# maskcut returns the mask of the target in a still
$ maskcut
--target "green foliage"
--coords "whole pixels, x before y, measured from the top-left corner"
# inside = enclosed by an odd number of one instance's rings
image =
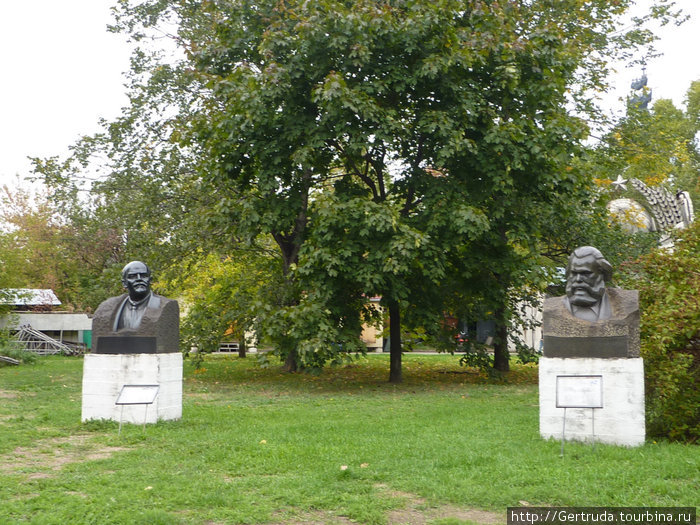
[[[283,347],[291,341],[296,342],[295,352],[300,368],[313,373],[318,373],[325,364],[337,365],[350,361],[353,357],[363,353],[367,350],[359,338],[360,332],[356,324],[339,324],[336,319],[320,300],[316,300],[314,294],[310,293],[302,298],[298,304],[291,306],[280,306],[268,310],[261,332],[266,335],[266,340],[274,342],[287,354],[293,350]]]
[[[485,345],[470,342],[464,350],[464,354],[461,356],[459,361],[461,365],[478,369],[487,372],[492,369],[494,359],[493,355]]]
[[[700,128],[700,121],[697,117],[697,102],[700,90],[700,79],[691,84],[687,92],[685,110],[676,108],[671,100],[659,98],[649,110],[629,105],[626,114],[603,138],[591,153],[593,174],[599,185],[605,188],[620,175],[625,179],[637,178],[652,187],[662,185],[673,191],[689,191],[696,205],[700,204],[700,180],[697,175],[700,170],[700,151],[695,137]],[[621,196],[636,196],[631,189]],[[621,195],[607,194],[605,200]]]
[[[460,210],[465,212],[463,220],[456,217],[447,227],[448,219],[444,216],[444,232],[439,232],[437,226],[424,227],[414,218],[403,217],[399,208],[388,202],[378,203],[364,197],[345,193],[347,187],[336,191],[326,193],[315,200],[313,206],[314,220],[302,252],[298,273],[302,282],[311,290],[313,299],[325,305],[331,316],[345,332],[344,345],[358,339],[362,323],[375,324],[380,321],[379,311],[368,304],[368,297],[381,297],[385,308],[391,300],[401,301],[403,332],[424,331],[437,323],[441,317],[441,283],[446,277],[446,254],[453,243],[466,235],[484,228],[487,220],[481,215],[465,206]],[[431,216],[436,223],[441,222],[436,212]],[[450,226],[454,228],[450,233],[451,238],[445,235]],[[452,211],[459,212],[461,207],[455,206]]]
[[[98,197],[93,216],[112,220],[120,236],[122,253],[148,260],[155,269],[178,273],[177,261],[196,248],[226,257],[240,244],[269,234],[277,246],[282,274],[276,295],[264,295],[257,309],[259,325],[291,370],[302,364],[317,367],[355,344],[360,322],[377,318],[362,298],[380,294],[393,319],[392,353],[401,357],[399,324],[432,332],[443,312],[468,294],[481,299],[504,329],[512,321],[516,293],[529,293],[542,285],[541,235],[566,199],[579,199],[583,176],[570,167],[588,130],[583,120],[572,113],[595,114],[592,94],[604,87],[608,59],[654,40],[635,20],[632,28],[621,28],[621,18],[631,1],[531,2],[452,0],[420,1],[259,0],[230,3],[150,0],[118,3],[116,27],[138,43],[130,73],[130,104],[119,119],[105,127],[105,133],[81,141],[68,163],[37,162],[37,169],[59,196],[76,194],[76,179],[97,155],[108,158],[107,174],[92,186]],[[160,53],[147,45],[151,36],[170,35],[182,54]],[[496,343],[498,368],[507,369],[506,335],[500,330]],[[207,312],[193,308],[193,322],[201,336]],[[655,14],[668,19],[667,9]]]
[[[625,267],[625,287],[639,289],[642,315],[641,324],[642,356],[645,360],[647,431],[650,436],[665,436],[675,440],[697,442],[700,438],[700,342],[700,246],[700,221],[695,221],[690,228],[679,233],[672,251],[658,250]]]
[[[458,345],[456,350],[450,350],[460,354],[460,365],[477,369],[491,375],[499,376],[501,371],[494,369],[494,365],[495,357],[493,349],[484,344],[473,341],[471,339],[460,345]],[[539,360],[540,352],[523,343],[519,337],[519,328],[527,325],[518,317],[514,316],[512,320],[513,326],[509,327],[508,340],[509,347],[515,348],[515,353],[517,357],[517,362],[524,364],[537,364]]]
[[[229,255],[196,252],[187,260],[181,261],[181,267],[172,269],[163,276],[165,286],[169,292],[179,297],[186,314],[181,327],[181,337],[185,349],[196,348],[198,353],[205,353],[217,350],[220,342],[228,335],[245,345],[245,333],[252,328],[255,318],[260,312],[256,311],[257,302],[265,295],[272,293],[271,289],[280,277],[275,275],[276,261],[259,247],[251,246],[247,249],[243,247]]]
[[[523,344],[519,339],[515,341],[516,348],[516,352],[519,362],[523,364],[533,363],[536,364],[539,362],[540,352],[527,345]]]
[[[0,275],[0,316],[4,316],[8,315],[11,311],[12,307],[9,303],[8,299],[10,296],[7,283],[10,280],[4,275]]]
[[[53,289],[66,309],[94,310],[101,301],[119,291],[119,271],[123,263],[123,240],[118,230],[108,223],[91,215],[89,209],[80,208],[73,195],[60,202],[41,192],[33,192],[25,188],[4,186],[0,191],[0,262],[3,268],[3,286],[18,288],[42,288]]]

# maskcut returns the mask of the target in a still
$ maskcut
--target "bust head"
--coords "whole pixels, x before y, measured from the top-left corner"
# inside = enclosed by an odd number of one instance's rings
[[[151,274],[150,270],[146,264],[140,261],[132,261],[125,266],[122,271],[122,282],[124,287],[127,291],[131,300],[136,302],[142,300],[148,296],[150,292],[151,278]]]
[[[570,256],[566,270],[566,294],[571,305],[586,307],[590,307],[600,303],[605,291],[605,285],[612,277],[612,267],[599,250],[590,246],[576,248]]]

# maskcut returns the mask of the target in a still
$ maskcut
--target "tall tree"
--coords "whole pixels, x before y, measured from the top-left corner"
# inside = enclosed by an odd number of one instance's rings
[[[461,273],[481,285],[476,292],[492,301],[502,326],[508,320],[507,292],[534,265],[532,257],[543,222],[538,209],[555,204],[580,184],[578,172],[566,169],[587,129],[570,111],[592,112],[591,92],[604,86],[607,59],[651,39],[643,30],[616,31],[630,1],[587,0],[516,2],[509,0],[374,0],[151,1],[120,1],[117,26],[138,41],[155,31],[170,35],[183,54],[168,59],[138,51],[133,62],[131,107],[97,142],[108,150],[112,172],[102,188],[138,186],[157,199],[131,199],[132,221],[158,230],[161,244],[179,236],[174,228],[193,208],[217,227],[222,242],[269,233],[279,249],[284,279],[278,294],[279,307],[261,311],[277,335],[276,343],[290,370],[305,362],[318,362],[319,346],[307,344],[309,338],[327,342],[336,336],[345,341],[357,327],[363,296],[380,294],[391,316],[391,381],[400,381],[401,319],[413,322],[416,309],[435,315],[443,306],[439,292],[448,270]],[[497,367],[508,369],[502,337],[497,348]],[[158,220],[145,212],[153,204],[166,205]],[[315,339],[309,318],[325,336]]]
[[[194,65],[209,82],[214,100],[200,130],[224,184],[252,191],[255,219],[276,237],[289,268],[299,265],[300,247],[313,235],[313,250],[308,251],[326,279],[343,274],[336,303],[354,293],[381,295],[390,314],[392,356],[391,381],[400,381],[400,315],[409,295],[422,296],[423,282],[436,286],[444,274],[444,255],[482,231],[482,274],[486,276],[500,329],[496,342],[496,367],[507,370],[507,351],[504,330],[510,316],[505,299],[535,251],[539,207],[551,205],[576,185],[576,174],[565,169],[586,129],[566,111],[567,90],[575,90],[573,99],[586,110],[585,89],[601,86],[604,60],[615,46],[624,47],[631,42],[611,33],[627,3],[586,2],[556,7],[547,2],[524,5],[511,2],[445,2],[266,2],[208,5],[206,24],[214,20],[214,31],[197,49]],[[446,240],[429,227],[444,208],[433,208],[445,190],[457,197],[450,204],[452,222],[459,233]],[[334,206],[345,213],[312,215],[316,197],[310,191],[328,191],[329,178],[336,177]],[[337,259],[361,254],[345,245],[368,231],[360,252],[381,256],[381,266],[371,257],[355,257],[357,265]],[[356,218],[355,206],[380,222],[391,216],[391,228],[379,231]],[[202,34],[201,26],[194,24],[189,34]],[[325,247],[329,255],[323,261],[317,253]],[[369,268],[375,280],[365,280]]]
[[[108,221],[100,219],[65,196],[60,206],[42,192],[36,192],[20,186],[12,188],[5,186],[0,190],[0,258],[8,287],[49,288],[54,290],[66,308],[91,311],[113,290],[116,265],[120,263],[124,243],[119,231]],[[74,213],[67,213],[67,209],[72,207]]]

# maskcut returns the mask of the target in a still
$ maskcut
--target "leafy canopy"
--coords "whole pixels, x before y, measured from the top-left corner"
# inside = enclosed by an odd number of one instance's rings
[[[528,277],[538,268],[539,240],[549,217],[566,212],[565,198],[579,199],[582,177],[571,165],[588,128],[580,116],[594,113],[593,92],[604,87],[608,60],[653,38],[639,27],[617,31],[630,1],[587,0],[517,2],[502,0],[392,0],[142,1],[120,0],[115,27],[141,43],[154,34],[171,36],[179,51],[170,57],[141,48],[135,53],[131,73],[131,104],[103,135],[77,149],[76,160],[84,163],[96,151],[107,151],[111,172],[97,188],[106,197],[103,205],[130,212],[126,229],[133,249],[156,245],[161,255],[199,243],[225,257],[236,244],[269,233],[278,247],[283,275],[276,301],[261,306],[259,318],[274,327],[280,354],[296,361],[322,362],[333,353],[330,341],[349,342],[364,313],[362,296],[380,294],[397,318],[403,309],[407,322],[417,310],[435,318],[444,308],[451,289],[469,282],[473,292],[498,307],[501,324],[509,320],[504,298],[515,283],[539,281]],[[45,169],[57,186],[66,183],[73,168]]]

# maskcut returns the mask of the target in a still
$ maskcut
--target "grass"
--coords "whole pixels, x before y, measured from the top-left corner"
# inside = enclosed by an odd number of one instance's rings
[[[0,369],[0,523],[308,523],[418,523],[449,524],[505,522],[505,507],[525,505],[555,506],[693,506],[698,504],[700,447],[661,442],[633,448],[567,443],[565,457],[559,458],[560,442],[540,440],[538,429],[537,369],[521,365],[499,382],[460,368],[455,357],[406,355],[403,385],[388,385],[388,356],[371,354],[368,359],[315,376],[283,373],[276,368],[258,368],[255,359],[212,355],[198,371],[186,362],[183,419],[146,426],[126,425],[119,436],[115,422],[80,423],[82,359],[46,356],[34,364]],[[470,515],[475,509],[489,512]]]

